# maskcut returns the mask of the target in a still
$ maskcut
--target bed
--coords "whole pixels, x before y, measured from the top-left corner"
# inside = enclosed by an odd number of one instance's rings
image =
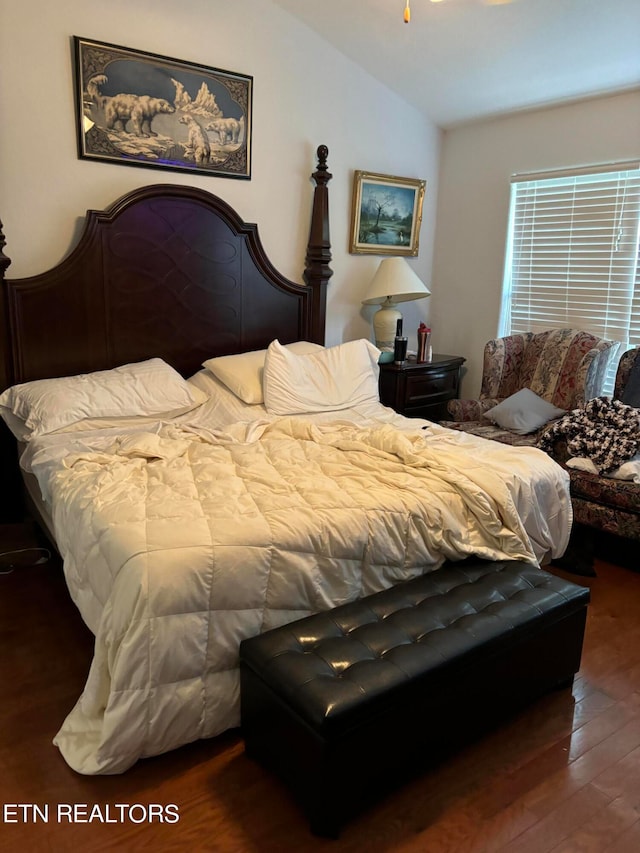
[[[330,276],[327,148],[320,146],[315,170],[310,234],[302,285],[284,278],[269,262],[255,225],[245,223],[224,201],[200,189],[158,184],[133,191],[104,211],[89,211],[78,244],[64,261],[43,275],[15,281],[5,277],[9,259],[0,252],[3,288],[0,412],[17,441],[28,504],[61,553],[69,592],[96,639],[93,659],[83,693],[54,740],[72,769],[85,774],[122,773],[136,761],[224,731],[239,724],[238,646],[242,639],[297,618],[341,604],[468,556],[544,561],[565,551],[572,521],[567,474],[540,450],[505,446],[398,415],[378,402],[377,349],[364,339],[324,348],[326,289]]]

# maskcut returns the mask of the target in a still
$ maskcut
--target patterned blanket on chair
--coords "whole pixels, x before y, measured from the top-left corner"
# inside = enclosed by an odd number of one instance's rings
[[[606,397],[598,397],[588,401],[583,408],[573,410],[553,424],[540,438],[538,445],[542,450],[550,452],[558,439],[565,439],[570,456],[590,458],[600,474],[609,473],[640,451],[640,410],[616,400],[611,400]]]

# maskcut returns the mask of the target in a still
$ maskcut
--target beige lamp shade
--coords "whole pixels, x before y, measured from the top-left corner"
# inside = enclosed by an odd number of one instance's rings
[[[373,323],[376,346],[383,351],[393,350],[397,321],[402,318],[402,314],[396,307],[397,303],[428,297],[431,293],[403,257],[392,257],[381,261],[368,289],[367,297],[363,300],[363,304],[379,304],[380,308],[373,317]]]

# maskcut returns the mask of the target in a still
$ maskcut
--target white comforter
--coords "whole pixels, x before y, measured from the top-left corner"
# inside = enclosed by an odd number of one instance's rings
[[[53,510],[54,527],[71,595],[96,638],[94,657],[84,691],[54,740],[71,767],[86,775],[126,771],[135,761],[220,732],[239,723],[238,647],[241,639],[302,616],[365,595],[467,555],[534,560],[565,551],[571,522],[567,475],[541,451],[498,444],[417,421],[403,421],[404,431],[379,421],[370,426],[341,422],[314,424],[301,418],[236,424],[215,431],[195,422],[136,431],[61,437],[32,443],[26,464],[36,475]]]

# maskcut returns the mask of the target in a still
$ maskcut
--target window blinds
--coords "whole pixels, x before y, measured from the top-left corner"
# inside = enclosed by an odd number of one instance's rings
[[[581,170],[532,176],[515,176],[512,180],[510,218],[506,257],[500,334],[569,327],[587,330],[602,338],[621,342],[619,356],[626,348],[640,343],[640,284],[638,259],[640,231],[640,162],[599,167],[596,171]],[[617,361],[612,366],[606,393],[611,393]]]

